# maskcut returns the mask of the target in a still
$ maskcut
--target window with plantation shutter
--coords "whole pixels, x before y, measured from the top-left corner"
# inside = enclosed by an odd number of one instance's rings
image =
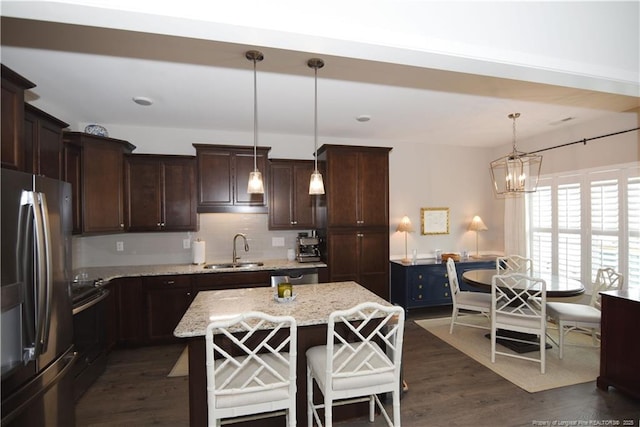
[[[552,221],[551,198],[551,185],[546,183],[550,180],[540,179],[536,192],[530,195],[533,200],[530,204],[531,233],[530,240],[530,256],[533,260],[533,271],[547,272],[551,272],[552,268],[552,245]]]
[[[625,276],[625,283],[632,288],[640,288],[640,166],[636,163],[611,168],[580,171],[570,174],[559,174],[541,177],[537,191],[527,195],[527,212],[529,257],[533,259],[534,271],[544,271],[581,280],[589,292],[598,268],[611,267]]]
[[[575,279],[581,280],[581,187],[579,183],[559,184],[557,190],[558,219],[557,217],[558,231],[558,264],[557,271],[559,275],[566,276]]]
[[[614,268],[616,271],[620,271],[619,264],[619,200],[618,179],[613,180],[595,181],[591,182],[591,273],[591,277],[594,279],[599,268],[608,267]]]
[[[628,283],[640,284],[640,177],[637,176],[628,178],[627,195],[628,227]]]

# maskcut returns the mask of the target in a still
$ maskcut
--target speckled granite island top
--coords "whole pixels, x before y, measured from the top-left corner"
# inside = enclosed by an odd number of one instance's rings
[[[251,311],[260,311],[273,315],[291,315],[296,319],[298,327],[303,326],[323,324],[327,323],[329,315],[332,311],[350,308],[362,302],[377,302],[387,306],[391,304],[355,282],[349,281],[294,286],[293,292],[296,297],[292,302],[277,302],[274,298],[274,288],[268,287],[199,292],[174,331],[174,336],[182,338],[205,336],[206,328],[212,317],[225,316]]]

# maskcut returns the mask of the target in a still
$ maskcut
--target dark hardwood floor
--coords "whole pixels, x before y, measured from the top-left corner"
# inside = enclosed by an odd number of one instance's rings
[[[401,401],[403,425],[408,427],[437,426],[520,426],[555,425],[600,425],[638,426],[640,422],[640,401],[631,399],[612,388],[607,392],[597,389],[593,382],[531,394],[517,387],[477,362],[461,353],[415,324],[412,320],[448,315],[451,310],[433,309],[413,312],[408,316],[405,330],[404,361],[404,376],[409,386]],[[183,349],[182,345],[116,350],[110,355],[107,370],[76,405],[77,426],[121,426],[125,425],[146,426],[188,426],[188,377],[170,378],[166,377]],[[376,422],[372,424],[366,419],[343,422],[335,425],[355,427],[375,427],[387,425],[382,417],[376,417]]]

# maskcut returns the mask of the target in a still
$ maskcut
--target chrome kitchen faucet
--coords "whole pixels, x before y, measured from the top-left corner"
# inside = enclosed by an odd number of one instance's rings
[[[245,252],[249,252],[249,246],[246,237],[246,235],[242,233],[238,233],[234,236],[233,243],[232,262],[234,265],[237,264],[237,261],[240,257],[237,256],[236,247],[236,241],[238,237],[242,237],[244,241],[244,248]]]

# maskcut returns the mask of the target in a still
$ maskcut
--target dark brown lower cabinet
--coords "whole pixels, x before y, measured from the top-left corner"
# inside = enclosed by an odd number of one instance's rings
[[[119,278],[112,282],[117,288],[118,322],[117,326],[118,336],[118,345],[125,346],[139,346],[143,341],[144,307],[143,302],[144,300],[142,290],[142,279],[138,277],[130,277],[128,278]]]
[[[271,270],[243,272],[213,273],[135,277],[113,279],[107,285],[111,292],[107,305],[107,338],[109,350],[115,346],[131,347],[180,342],[185,341],[174,337],[173,331],[199,291],[216,290],[235,288],[264,287],[270,286]],[[327,282],[327,268],[318,268],[320,282]]]
[[[233,288],[238,288],[259,287],[270,286],[270,280],[271,272],[267,270],[262,271],[221,273],[198,274],[193,276],[193,288],[196,294],[200,291],[213,290],[219,290]]]
[[[329,280],[333,282],[338,281],[355,281],[384,299],[389,299],[389,240],[388,229],[357,229],[333,230],[328,232],[326,239],[328,258],[327,263],[329,267]]]
[[[172,275],[170,276],[143,277],[143,291],[145,302],[146,321],[145,342],[149,344],[157,344],[180,341],[172,333],[193,299],[191,275]]]
[[[119,316],[118,297],[119,287],[116,282],[109,282],[104,286],[109,290],[109,294],[106,300],[106,349],[108,353],[114,348],[115,348],[118,342],[118,320]]]

